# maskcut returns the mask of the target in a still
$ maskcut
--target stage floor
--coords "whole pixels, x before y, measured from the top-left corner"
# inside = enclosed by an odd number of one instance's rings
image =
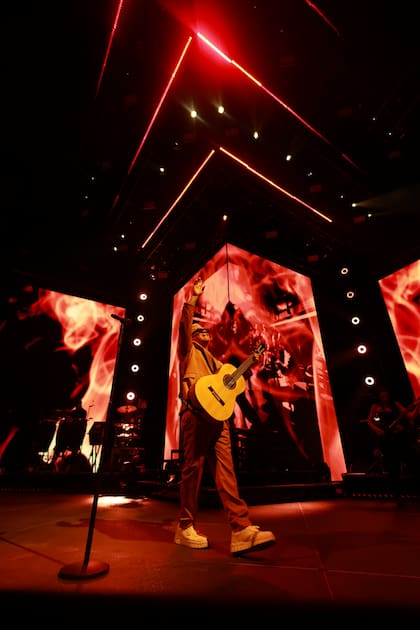
[[[14,625],[21,620],[41,623],[48,627],[90,627],[107,622],[136,627],[142,625],[181,627],[214,622],[220,625],[256,623],[321,623],[325,627],[350,627],[359,622],[404,622],[420,612],[420,501],[414,500],[373,499],[341,496],[308,500],[251,505],[252,521],[275,533],[278,543],[273,547],[238,559],[229,555],[230,531],[220,506],[202,505],[198,526],[210,539],[210,549],[193,550],[175,545],[173,540],[178,508],[177,502],[153,495],[93,494],[19,488],[0,490],[1,529],[0,540],[2,613],[12,615]]]

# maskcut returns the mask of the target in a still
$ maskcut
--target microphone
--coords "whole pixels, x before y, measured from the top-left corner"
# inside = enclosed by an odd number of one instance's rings
[[[129,324],[133,321],[132,320],[128,318],[124,318],[116,314],[113,313],[112,312],[110,316],[118,321],[122,324]]]

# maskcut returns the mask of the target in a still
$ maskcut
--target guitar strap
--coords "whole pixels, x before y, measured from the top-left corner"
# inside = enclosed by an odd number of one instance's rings
[[[190,409],[196,413],[201,413],[204,411],[200,408],[196,408],[192,405],[190,401],[183,398],[180,392],[179,397],[182,403],[185,407],[180,413],[181,416],[188,409]],[[207,355],[204,349],[198,344],[194,344],[197,349],[201,352],[206,363],[211,373],[216,373],[218,369],[215,363],[211,366]]]
[[[205,361],[208,366],[211,373],[216,373],[217,371],[217,367],[214,362],[212,367],[211,367],[207,354],[203,348],[198,345],[197,344],[197,349],[199,349],[202,354]]]

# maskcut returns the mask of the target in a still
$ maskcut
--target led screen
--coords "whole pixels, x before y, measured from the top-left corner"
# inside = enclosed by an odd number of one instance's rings
[[[190,296],[194,278],[200,275],[205,282],[205,290],[200,299],[196,312],[196,319],[211,330],[210,350],[222,361],[237,367],[243,364],[261,342],[265,349],[261,361],[254,365],[252,376],[248,381],[244,394],[236,398],[234,425],[237,433],[247,435],[263,431],[273,436],[273,440],[280,445],[278,459],[297,467],[306,468],[324,462],[329,466],[332,480],[340,480],[345,468],[344,460],[311,284],[306,276],[229,244],[224,247],[174,296],[165,443],[165,459],[171,459],[171,455],[179,448],[179,380],[177,356],[178,327],[183,302]]]
[[[420,260],[406,266],[383,278],[379,282],[385,304],[398,342],[415,398],[420,397]]]
[[[38,468],[37,453],[42,451],[44,463],[53,458],[55,441],[58,433],[68,429],[67,420],[77,398],[81,398],[82,404],[87,413],[86,431],[82,443],[82,453],[92,460],[92,447],[89,436],[93,423],[106,421],[117,353],[120,324],[111,314],[122,317],[126,314],[123,308],[67,294],[39,288],[27,283],[19,284],[10,290],[5,303],[0,328],[0,340],[3,362],[7,367],[2,380],[2,398],[5,403],[4,419],[0,441],[3,445],[11,427],[18,427],[15,437],[4,450],[0,466],[7,462],[11,469],[20,468],[27,469]]]

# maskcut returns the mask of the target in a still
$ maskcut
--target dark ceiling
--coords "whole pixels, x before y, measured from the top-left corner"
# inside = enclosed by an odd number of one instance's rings
[[[203,0],[199,1],[155,0],[49,0],[39,3],[13,3],[7,7],[3,29],[3,116],[2,220],[7,269],[29,276],[49,287],[125,305],[133,287],[153,278],[170,292],[191,275],[227,240],[310,275],[348,259],[358,259],[378,278],[419,257],[419,200],[420,42],[415,4],[404,0],[394,4],[375,0],[306,1],[302,0]],[[228,63],[197,35],[198,31],[235,63]],[[191,106],[199,112],[196,120],[189,117]],[[218,104],[224,104],[225,114],[217,113]],[[257,141],[251,134],[257,129],[260,135]]]

